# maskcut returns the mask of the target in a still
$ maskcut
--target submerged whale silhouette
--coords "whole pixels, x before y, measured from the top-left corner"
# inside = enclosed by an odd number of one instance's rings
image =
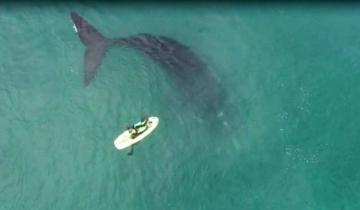
[[[173,80],[181,91],[186,95],[191,102],[201,105],[201,109],[208,111],[214,111],[218,114],[221,110],[221,105],[225,99],[225,95],[223,89],[212,73],[207,65],[188,47],[173,39],[168,37],[148,34],[144,33],[123,38],[106,38],[78,14],[71,11],[71,17],[74,23],[81,41],[86,47],[84,62],[84,83],[87,87],[94,78],[97,71],[108,49],[115,46],[123,46],[137,50],[143,53],[164,68],[169,75]]]

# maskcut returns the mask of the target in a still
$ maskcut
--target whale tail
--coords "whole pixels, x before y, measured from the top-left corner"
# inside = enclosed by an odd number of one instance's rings
[[[85,86],[88,86],[95,76],[98,68],[100,65],[108,49],[112,45],[112,41],[106,38],[91,25],[83,18],[75,12],[71,12],[70,15],[78,33],[79,37],[82,42],[86,47],[84,58],[84,82]]]

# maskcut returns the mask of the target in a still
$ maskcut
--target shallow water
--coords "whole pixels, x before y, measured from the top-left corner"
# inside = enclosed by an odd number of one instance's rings
[[[0,56],[0,209],[142,209],[358,209],[360,205],[360,172],[357,165],[360,160],[359,106],[360,46],[360,13],[357,7],[334,5],[219,5],[215,4],[185,5],[136,4],[132,5],[88,4],[23,5],[19,4],[3,4],[0,8]],[[215,128],[204,118],[199,117],[189,104],[177,90],[162,68],[147,58],[132,50],[116,48],[109,51],[94,82],[86,89],[83,84],[83,59],[84,47],[74,31],[69,13],[75,10],[108,37],[126,36],[143,32],[165,35],[176,39],[190,47],[208,64],[227,92],[229,97],[224,106],[224,112],[231,110],[232,116],[224,116],[232,128]],[[160,116],[161,121],[158,129],[142,143],[136,146],[133,157],[116,150],[113,145],[113,139],[131,123],[135,122],[145,114]]]

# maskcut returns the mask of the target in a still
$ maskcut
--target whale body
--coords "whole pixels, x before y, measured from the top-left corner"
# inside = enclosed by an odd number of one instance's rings
[[[134,49],[144,54],[152,60],[162,66],[169,76],[174,82],[182,94],[186,95],[188,100],[200,106],[203,111],[214,111],[219,115],[221,107],[226,95],[223,89],[207,65],[188,47],[174,39],[169,37],[143,33],[127,37],[117,38],[106,38],[83,18],[73,11],[70,15],[74,23],[80,39],[86,47],[84,58],[84,85],[88,86],[94,78],[101,63],[107,51],[111,48],[117,46],[123,46]]]

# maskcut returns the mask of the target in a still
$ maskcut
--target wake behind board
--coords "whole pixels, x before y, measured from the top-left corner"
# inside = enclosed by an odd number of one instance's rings
[[[143,139],[147,136],[152,132],[153,132],[156,127],[158,126],[159,122],[159,118],[157,117],[149,117],[148,120],[148,128],[144,132],[140,134],[136,137],[135,138],[131,138],[131,135],[129,131],[127,130],[126,130],[115,139],[114,144],[117,149],[120,150],[124,149],[132,145],[137,143]]]

